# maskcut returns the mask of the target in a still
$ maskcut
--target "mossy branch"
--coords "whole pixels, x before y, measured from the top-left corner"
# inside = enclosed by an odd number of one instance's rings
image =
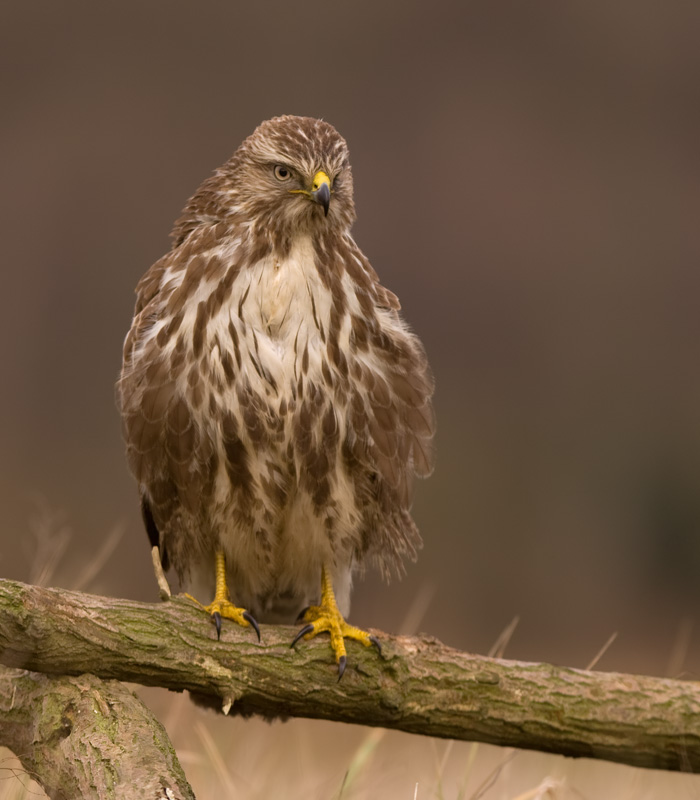
[[[596,672],[481,657],[454,650],[429,637],[397,637],[375,631],[382,643],[382,654],[352,642],[348,643],[348,669],[339,683],[327,640],[323,637],[289,648],[296,628],[264,625],[260,644],[251,630],[224,623],[221,642],[199,607],[180,597],[156,605],[54,589],[46,589],[0,580],[0,663],[60,676],[91,673],[105,680],[113,679],[188,691],[226,712],[320,718],[390,728],[436,737],[471,740],[574,756],[600,758],[632,765],[677,770],[700,771],[700,687],[695,683],[649,677]]]
[[[0,744],[7,746],[18,756],[25,769],[39,781],[49,796],[58,800],[85,798],[89,800],[134,800],[146,797],[165,800],[195,800],[164,729],[139,699],[119,681],[104,681],[90,674],[73,677],[53,677],[0,666]]]

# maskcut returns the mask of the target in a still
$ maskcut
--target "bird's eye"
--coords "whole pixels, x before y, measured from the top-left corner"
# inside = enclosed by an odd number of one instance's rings
[[[274,168],[274,174],[277,179],[282,182],[287,181],[291,178],[291,169],[283,165],[276,165]]]

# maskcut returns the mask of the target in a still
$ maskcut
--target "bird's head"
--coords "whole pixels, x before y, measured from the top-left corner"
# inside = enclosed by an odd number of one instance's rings
[[[316,226],[347,229],[354,221],[353,189],[348,149],[345,141],[331,125],[321,120],[307,117],[283,116],[264,122],[242,144],[228,165],[229,185],[232,192],[231,199],[248,217],[259,225],[279,229],[292,234],[298,230],[308,231]]]
[[[190,232],[202,224],[209,224],[230,218],[244,224],[254,236],[263,238],[272,247],[279,250],[286,249],[296,234],[318,231],[340,231],[349,229],[355,219],[352,178],[347,143],[329,123],[309,117],[281,116],[262,123],[240,146],[232,158],[216,171],[193,196],[173,232],[176,245],[184,240]]]

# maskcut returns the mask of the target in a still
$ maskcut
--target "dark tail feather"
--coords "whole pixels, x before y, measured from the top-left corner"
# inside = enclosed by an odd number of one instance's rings
[[[169,570],[169,559],[166,551],[160,540],[160,536],[148,501],[144,495],[141,500],[141,508],[143,520],[150,543],[152,547],[159,546],[161,563],[164,570]]]

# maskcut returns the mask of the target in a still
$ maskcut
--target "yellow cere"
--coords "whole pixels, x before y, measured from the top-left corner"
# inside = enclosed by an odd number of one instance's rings
[[[329,176],[323,171],[318,171],[315,175],[313,180],[312,187],[312,191],[317,191],[323,184],[327,184],[330,190],[331,182]]]
[[[309,196],[314,192],[315,192],[324,184],[328,185],[330,191],[331,187],[331,181],[328,175],[324,171],[320,170],[314,176],[312,184],[311,191],[304,189],[291,189],[287,192],[294,194],[303,194]]]

